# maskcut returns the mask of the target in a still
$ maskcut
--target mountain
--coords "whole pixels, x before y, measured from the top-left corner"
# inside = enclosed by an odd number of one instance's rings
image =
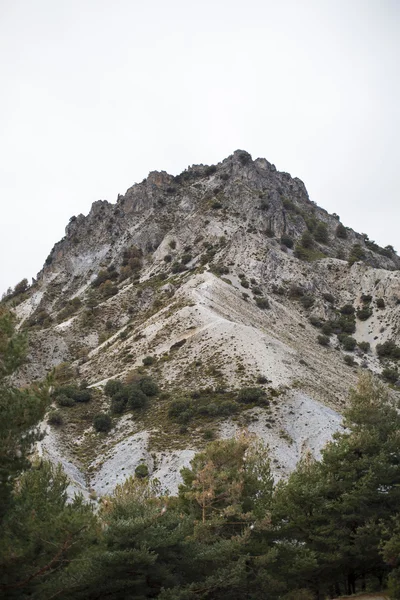
[[[359,368],[381,373],[384,355],[395,357],[399,336],[400,294],[400,260],[391,246],[382,249],[365,235],[343,226],[338,215],[331,215],[310,200],[303,182],[277,169],[265,159],[253,159],[240,149],[217,165],[194,165],[175,177],[164,172],[151,172],[145,181],[134,185],[114,203],[95,201],[88,216],[72,216],[63,239],[55,245],[31,287],[21,286],[2,301],[13,306],[21,328],[29,331],[29,358],[15,380],[22,385],[44,377],[55,367],[58,384],[82,382],[92,390],[92,400],[61,406],[55,395],[54,402],[62,427],[44,425],[47,432],[39,451],[56,461],[62,462],[74,485],[93,496],[107,493],[143,462],[166,489],[176,491],[180,469],[209,438],[231,436],[245,426],[269,444],[276,477],[285,476],[308,451],[316,455],[341,424],[340,414],[350,387],[355,384]],[[92,426],[94,414],[110,411],[110,398],[104,394],[104,384],[111,378],[137,385],[146,377],[156,381],[161,391],[147,399],[146,407],[112,412],[112,430],[107,434],[96,432]],[[396,384],[397,374],[390,362],[385,375]]]

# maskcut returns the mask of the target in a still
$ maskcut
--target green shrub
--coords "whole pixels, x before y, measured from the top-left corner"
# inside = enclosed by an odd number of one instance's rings
[[[347,335],[348,334],[340,334],[339,333],[338,338],[345,351],[354,351],[355,348],[357,344],[356,340],[352,337]]]
[[[98,432],[104,432],[106,433],[110,431],[112,427],[112,423],[111,418],[107,413],[99,413],[94,416],[93,423],[93,425],[94,429]]]
[[[76,402],[85,403],[90,401],[92,397],[91,391],[86,389],[84,390],[78,390],[74,395],[74,399]]]
[[[340,223],[337,225],[336,232],[336,237],[340,238],[341,239],[346,239],[347,237],[347,231],[345,227],[344,227],[342,223]]]
[[[257,286],[253,286],[252,289],[253,294],[256,295],[262,295],[262,293],[261,289]]]
[[[210,165],[205,168],[205,174],[206,176],[210,176],[216,173],[217,169],[218,168],[214,165]]]
[[[334,331],[334,324],[330,321],[326,321],[328,322],[323,323],[322,328],[322,333],[326,336],[331,336]]]
[[[59,406],[66,407],[71,407],[75,405],[75,400],[71,397],[64,394],[61,394],[57,396],[57,402]]]
[[[142,463],[143,464],[139,464],[135,469],[135,476],[140,479],[145,478],[149,476],[149,470],[146,464]]]
[[[376,304],[379,309],[384,309],[385,307],[385,302],[383,298],[379,298],[376,300]]]
[[[139,380],[139,387],[143,393],[147,396],[151,397],[152,396],[156,396],[159,392],[159,387],[158,385],[152,378],[148,377],[144,377]]]
[[[267,377],[263,375],[259,375],[256,380],[258,384],[265,384],[269,382],[268,378]]]
[[[192,405],[191,399],[178,399],[171,402],[168,411],[168,416],[181,423],[185,423],[189,422],[194,415],[194,411]]]
[[[322,222],[319,222],[314,232],[314,238],[317,242],[325,244],[328,243],[329,238],[328,234],[328,230],[326,224]]]
[[[369,308],[369,307],[359,308],[356,314],[358,319],[362,321],[366,321],[369,317],[370,318],[373,313],[372,309]]]
[[[307,249],[311,249],[314,245],[314,241],[312,236],[310,232],[306,230],[303,234],[300,239],[300,244],[303,248]]]
[[[174,351],[179,349],[180,348],[186,343],[187,339],[185,338],[183,338],[183,339],[175,343],[170,347],[170,351]]]
[[[386,368],[382,371],[381,375],[384,380],[389,383],[396,383],[399,378],[399,373],[397,369],[391,368]]]
[[[330,293],[323,293],[322,295],[323,299],[327,301],[328,302],[333,305],[335,302],[335,300],[334,296]]]
[[[328,346],[330,342],[330,338],[326,335],[318,335],[317,340],[320,345],[324,346]]]
[[[192,259],[193,258],[191,254],[190,253],[187,253],[183,254],[181,259],[181,263],[185,265],[189,263]]]
[[[62,426],[64,424],[64,420],[62,414],[58,411],[53,411],[51,412],[50,412],[48,417],[47,422],[50,425],[58,427]]]
[[[185,271],[186,269],[184,265],[176,261],[172,264],[171,271],[171,272],[175,274]]]
[[[351,334],[355,332],[356,330],[355,315],[353,314],[351,315],[342,315],[335,321],[334,326],[334,332],[339,333],[344,333]]]
[[[241,279],[241,286],[245,288],[246,289],[248,289],[250,286],[249,282],[247,280],[243,279]]]
[[[166,254],[168,255],[165,255],[163,260],[167,263],[170,263],[172,260],[172,256],[170,254]]]
[[[263,309],[269,309],[270,307],[270,305],[268,299],[264,298],[261,298],[257,297],[256,300],[256,304],[258,308]]]
[[[119,392],[111,399],[110,409],[113,415],[114,414],[122,414],[124,411],[127,405],[127,399],[124,395]]]
[[[400,347],[396,345],[394,341],[390,340],[381,344],[377,344],[376,348],[377,354],[380,358],[390,358],[394,360],[400,359]]]
[[[239,390],[237,397],[237,400],[242,403],[259,403],[261,400],[264,405],[264,401],[266,401],[266,396],[265,392],[262,388],[252,387],[247,387]]]
[[[324,323],[323,321],[318,318],[314,316],[310,316],[309,319],[310,324],[319,329],[323,327]]]
[[[362,294],[361,296],[361,300],[364,304],[368,304],[371,303],[372,299],[372,295],[368,294]]]
[[[349,366],[354,366],[355,364],[354,358],[352,356],[348,355],[347,355],[345,356],[344,357],[344,362]]]
[[[358,345],[359,349],[366,353],[370,351],[370,343],[368,342],[359,342]]]
[[[211,208],[217,210],[222,208],[223,206],[221,202],[219,201],[215,201],[211,204]]]
[[[361,245],[359,244],[354,244],[350,252],[349,258],[348,261],[350,266],[354,264],[355,262],[362,261],[365,257],[365,253]]]
[[[344,315],[352,315],[355,313],[355,309],[353,305],[349,304],[346,304],[340,308],[340,313]]]
[[[117,380],[109,379],[111,380],[108,380],[104,388],[104,393],[109,397],[113,397],[116,393],[121,391],[123,387],[123,385],[121,381]]]
[[[281,244],[282,244],[288,248],[293,248],[294,242],[294,241],[289,235],[285,234],[283,234],[280,239]]]
[[[150,366],[154,364],[155,362],[155,358],[152,356],[145,356],[142,361],[144,366]]]
[[[310,294],[305,294],[300,300],[300,302],[305,309],[307,309],[311,308],[314,304],[315,300],[313,296]]]
[[[129,390],[128,398],[127,403],[128,408],[133,410],[137,409],[142,408],[146,405],[148,398],[146,394],[138,387],[132,385]]]

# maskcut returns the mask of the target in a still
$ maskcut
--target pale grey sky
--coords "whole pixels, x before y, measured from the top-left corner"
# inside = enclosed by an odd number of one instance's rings
[[[89,212],[91,203],[99,198],[115,202],[117,195],[145,177],[150,170],[165,170],[175,175],[192,163],[217,163],[239,147],[266,159],[304,181],[312,199],[321,206],[340,215],[344,224],[366,233],[381,245],[391,244],[400,251],[399,231],[400,209],[397,175],[399,171],[400,43],[400,2],[392,0],[192,0],[0,0],[0,200],[1,204],[0,237],[1,248],[0,293],[23,278],[35,276],[72,215]]]

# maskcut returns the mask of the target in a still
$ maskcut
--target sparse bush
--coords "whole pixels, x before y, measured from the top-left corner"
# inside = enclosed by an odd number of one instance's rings
[[[305,309],[307,309],[311,308],[314,304],[315,300],[313,296],[310,294],[305,294],[300,300],[300,302]]]
[[[263,375],[259,375],[256,380],[258,384],[265,384],[269,382],[268,378],[267,377]]]
[[[90,391],[91,390],[78,390],[74,395],[74,399],[76,402],[83,403],[89,402],[91,399],[92,395]]]
[[[127,398],[125,394],[120,392],[117,392],[113,398],[112,397],[111,402],[110,409],[113,414],[122,414],[124,411],[127,405]]]
[[[326,335],[318,335],[317,340],[320,345],[324,346],[328,346],[330,342],[330,338]]]
[[[164,260],[166,263],[170,263],[172,260],[172,256],[169,254],[168,254],[164,256]]]
[[[366,353],[369,352],[370,348],[370,343],[368,342],[360,342],[359,341],[358,346],[360,349],[362,351]]]
[[[140,479],[145,478],[149,476],[149,470],[146,464],[142,463],[143,464],[139,464],[135,469],[135,476]]]
[[[322,333],[326,336],[330,336],[333,334],[334,330],[334,324],[330,321],[326,321],[328,322],[323,323],[321,329],[322,329]]]
[[[357,344],[356,340],[352,337],[347,335],[348,334],[340,334],[339,333],[338,338],[345,351],[354,351],[355,348]]]
[[[58,411],[53,411],[49,413],[49,415],[47,421],[48,424],[53,426],[60,427],[64,424],[64,420],[62,414]]]
[[[355,309],[353,305],[349,304],[346,304],[340,308],[340,313],[344,315],[352,315],[355,313]]]
[[[341,239],[346,239],[347,237],[347,231],[345,227],[344,227],[342,223],[340,223],[337,225],[336,232],[336,237],[340,238]]]
[[[145,356],[142,361],[144,366],[150,366],[154,364],[155,362],[155,357],[151,356]]]
[[[383,298],[379,298],[376,300],[376,304],[379,309],[384,309],[385,307],[385,302]]]
[[[355,364],[354,358],[352,356],[348,355],[347,355],[345,356],[344,357],[344,362],[349,366],[354,366]]]
[[[184,338],[183,339],[175,343],[170,347],[170,351],[174,351],[177,350],[185,344],[187,340],[188,339]]]
[[[285,234],[283,234],[280,239],[281,244],[282,244],[288,248],[293,248],[294,242],[294,241],[289,235]]]
[[[304,248],[309,249],[313,247],[313,245],[314,241],[312,236],[309,231],[306,230],[303,234],[300,239],[300,246]]]
[[[171,271],[172,273],[176,274],[184,271],[187,270],[185,266],[183,264],[176,261],[172,264]]]
[[[354,244],[350,252],[349,258],[348,261],[350,266],[354,264],[355,262],[362,261],[365,257],[365,253],[361,245],[359,244]]]
[[[68,396],[64,394],[61,394],[57,396],[57,402],[59,406],[66,407],[71,407],[75,405],[75,402],[73,398]]]
[[[328,302],[333,305],[335,302],[335,300],[334,296],[330,293],[323,293],[322,295],[323,299],[327,301]]]
[[[395,360],[400,359],[400,347],[396,345],[394,341],[390,340],[381,344],[377,344],[376,348],[377,354],[380,358],[389,358]]]
[[[261,298],[257,297],[256,300],[256,304],[258,308],[263,309],[268,309],[270,308],[270,304],[267,298]]]
[[[361,309],[360,308],[358,309],[356,314],[358,319],[362,321],[366,321],[369,317],[370,318],[373,313],[372,309],[369,308],[369,307],[365,307]]]
[[[153,396],[157,395],[159,392],[159,387],[158,385],[152,378],[148,377],[144,377],[139,380],[139,386],[141,390],[145,395],[150,397]]]
[[[146,404],[148,399],[146,394],[138,387],[132,386],[129,391],[127,403],[128,409],[134,409],[143,408]]]
[[[355,315],[354,314],[350,315],[341,315],[334,323],[334,333],[344,333],[351,334],[355,332],[356,330]]]
[[[94,416],[93,423],[93,425],[94,429],[98,432],[104,432],[106,433],[110,431],[112,427],[112,421],[110,416],[106,413],[99,413]]]
[[[368,304],[371,303],[372,299],[372,295],[368,294],[362,294],[361,296],[361,300],[364,304]]]
[[[176,241],[177,240],[172,240],[169,242],[169,246],[171,249],[175,249],[177,244]]]
[[[248,289],[250,285],[249,282],[245,279],[241,279],[241,286],[245,288],[246,289]]]
[[[324,324],[324,322],[315,316],[310,316],[309,319],[310,324],[317,328],[322,328]]]
[[[121,381],[117,380],[109,379],[111,380],[108,380],[104,388],[104,393],[109,397],[114,397],[116,393],[121,391],[123,387],[123,385]]]
[[[242,403],[248,404],[249,403],[259,403],[261,400],[263,405],[267,401],[265,392],[262,388],[252,387],[247,387],[239,390],[237,397],[237,400]]]
[[[217,169],[218,168],[214,165],[211,165],[205,168],[205,174],[206,176],[210,176],[216,173]]]
[[[399,378],[399,373],[397,369],[393,368],[386,368],[382,371],[381,375],[384,380],[389,383],[393,384],[397,382]]]
[[[211,208],[215,210],[221,209],[223,206],[221,202],[217,200],[218,201],[214,201],[211,205]]]
[[[189,263],[192,259],[193,258],[191,254],[190,253],[187,253],[183,254],[181,259],[181,263],[185,265]]]
[[[314,232],[314,238],[317,242],[325,244],[327,244],[329,240],[328,231],[326,224],[322,222],[319,222]]]

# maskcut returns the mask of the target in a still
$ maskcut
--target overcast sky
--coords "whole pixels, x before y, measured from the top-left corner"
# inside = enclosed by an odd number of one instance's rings
[[[113,201],[133,183],[141,181],[152,170],[165,170],[175,175],[192,163],[215,164],[239,148],[261,157],[304,181],[312,200],[331,212],[339,213],[344,224],[365,233],[382,245],[391,244],[400,251],[399,163],[400,55],[400,2],[396,0],[165,0],[0,0],[0,199],[1,205],[0,238],[1,248],[0,293],[23,278],[35,276],[72,215],[87,212],[97,198]]]

